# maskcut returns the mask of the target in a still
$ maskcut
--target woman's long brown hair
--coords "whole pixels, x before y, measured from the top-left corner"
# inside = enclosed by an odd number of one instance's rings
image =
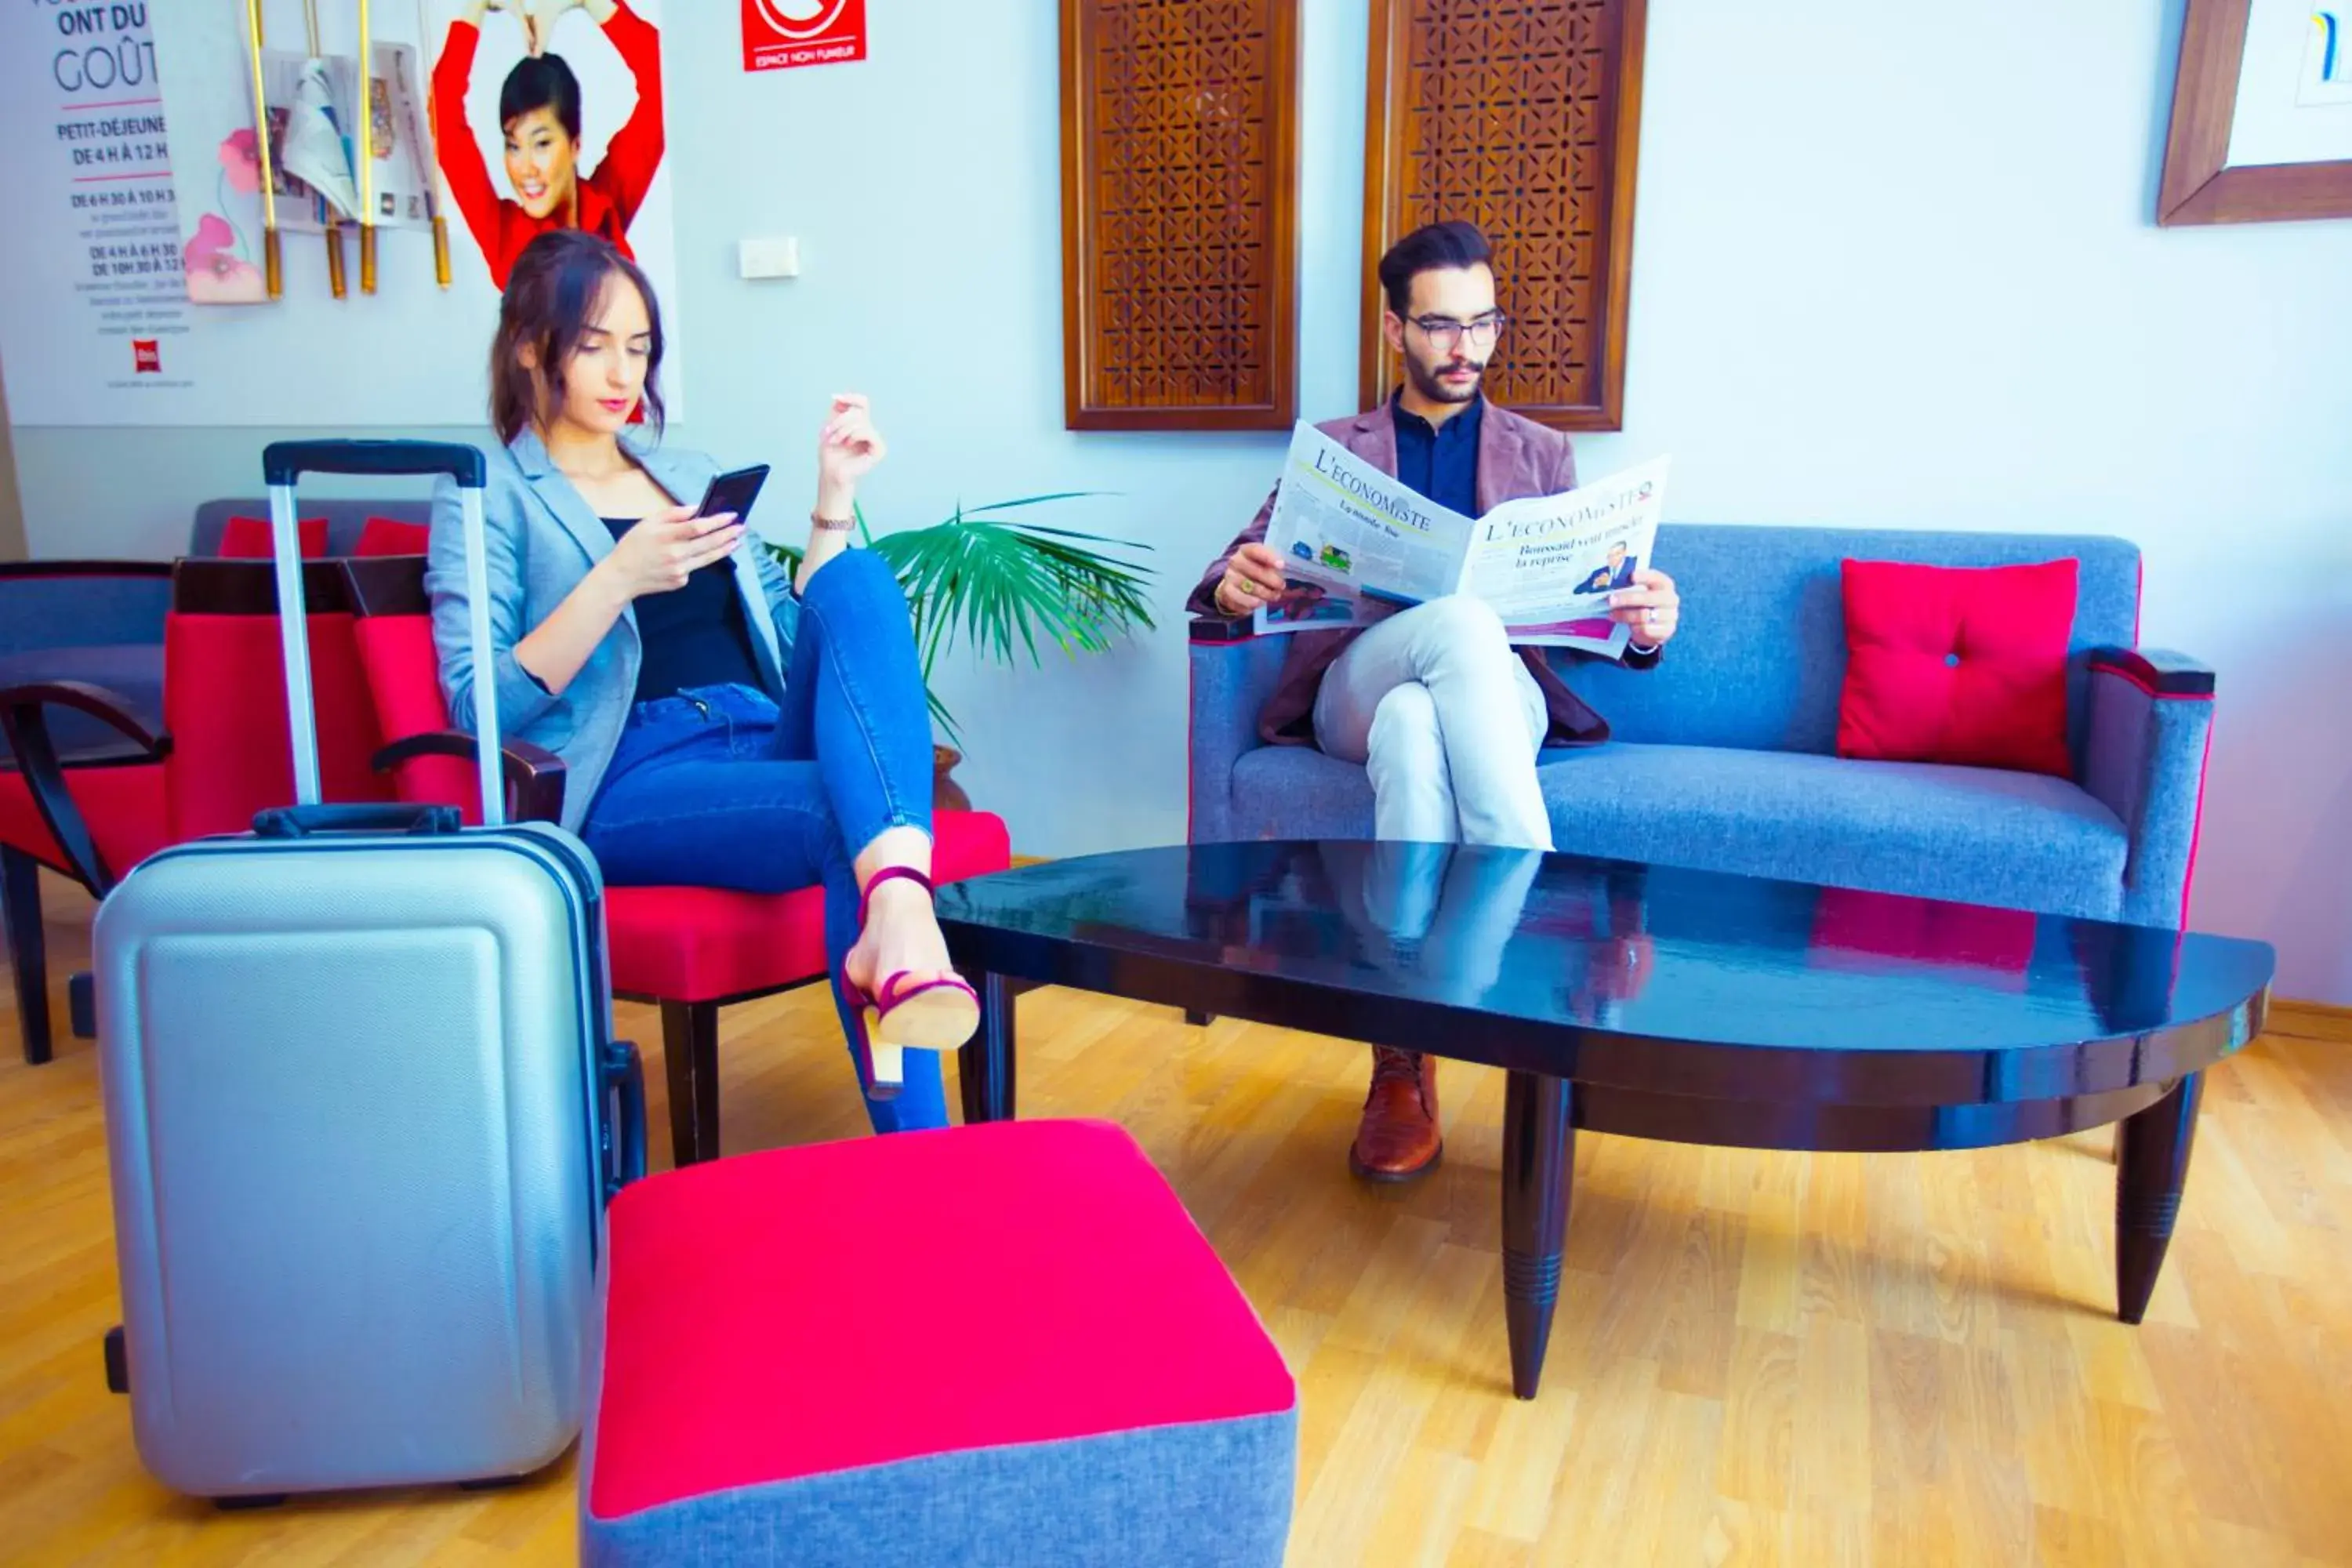
[[[657,376],[665,350],[657,299],[643,271],[614,245],[589,231],[558,228],[534,238],[517,259],[501,299],[499,325],[489,355],[490,420],[501,442],[511,442],[523,429],[539,427],[565,399],[564,372],[604,295],[616,279],[627,279],[643,299],[651,331],[642,403],[646,422],[658,436],[666,416]],[[537,369],[525,365],[521,350],[530,347]]]

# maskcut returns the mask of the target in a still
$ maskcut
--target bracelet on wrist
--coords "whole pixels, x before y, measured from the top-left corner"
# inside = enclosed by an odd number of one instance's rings
[[[810,519],[814,527],[820,531],[835,532],[849,532],[856,528],[856,519],[854,513],[849,517],[838,519],[830,519],[813,510]]]

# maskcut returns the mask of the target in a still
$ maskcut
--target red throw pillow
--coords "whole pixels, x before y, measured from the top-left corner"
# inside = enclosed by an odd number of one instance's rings
[[[273,555],[271,523],[267,518],[233,517],[226,522],[219,547],[219,554],[225,558],[268,558]],[[325,556],[329,540],[328,520],[322,517],[298,520],[299,552],[304,558],[320,558]]]
[[[361,557],[391,556],[419,556],[427,553],[428,524],[371,516],[366,520],[356,548],[356,554]]]
[[[1837,752],[1844,757],[1950,763],[2068,776],[2066,663],[2077,594],[2078,562],[2071,559],[1985,569],[1845,560],[1842,564],[1848,664],[1840,703]]]

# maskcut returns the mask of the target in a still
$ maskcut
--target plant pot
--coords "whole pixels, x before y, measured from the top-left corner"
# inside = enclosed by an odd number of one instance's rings
[[[959,783],[951,777],[952,769],[964,759],[960,752],[950,747],[934,743],[934,810],[967,812],[972,809],[971,800]]]

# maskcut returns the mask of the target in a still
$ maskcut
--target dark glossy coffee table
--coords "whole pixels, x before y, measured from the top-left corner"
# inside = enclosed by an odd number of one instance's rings
[[[2273,949],[2252,942],[1576,857],[1428,845],[1336,841],[1216,845],[1121,852],[1038,865],[943,889],[939,910],[957,963],[983,991],[983,1026],[961,1057],[966,1120],[1005,1120],[1014,1112],[1016,994],[1053,984],[1496,1066],[1507,1070],[1502,1172],[1504,1266],[1514,1391],[1535,1396],[1558,1291],[1576,1130],[1725,1146],[1819,1151],[1925,1151],[2014,1143],[2119,1121],[2116,1279],[2120,1317],[2139,1321],[2163,1262],[2184,1185],[2205,1069],[2260,1033],[2273,969]]]

